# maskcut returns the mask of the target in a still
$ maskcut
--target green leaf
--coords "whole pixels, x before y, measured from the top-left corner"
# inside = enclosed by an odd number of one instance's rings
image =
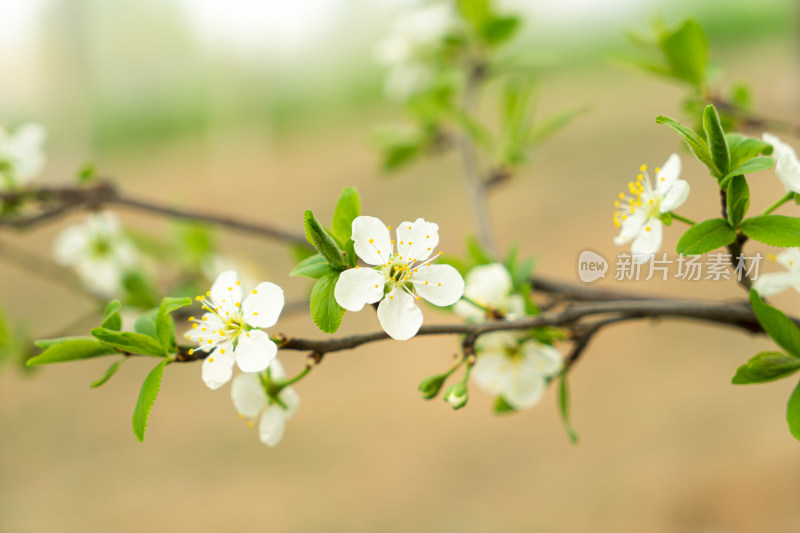
[[[759,323],[770,338],[790,354],[795,356],[800,357],[800,331],[793,321],[786,316],[783,312],[763,302],[760,296],[755,290],[750,290],[749,301]]]
[[[132,422],[134,434],[141,443],[144,439],[146,430],[151,410],[159,392],[165,366],[170,362],[166,359],[157,365],[148,375],[145,379],[141,387],[139,396],[134,410]]]
[[[351,238],[353,220],[360,215],[361,206],[360,197],[355,187],[346,187],[342,192],[337,202],[332,219],[331,225],[331,229],[334,235],[343,247]]]
[[[494,17],[489,20],[483,25],[482,32],[483,37],[486,42],[491,45],[498,45],[510,39],[516,32],[520,26],[520,22],[519,18],[512,16],[502,16],[500,17]]]
[[[175,327],[174,322],[170,314],[178,309],[191,305],[192,299],[187,297],[180,298],[168,297],[164,297],[162,301],[156,316],[155,327],[156,337],[163,347],[164,355],[168,355],[175,350]]]
[[[800,218],[791,217],[780,215],[762,215],[756,217],[748,218],[742,222],[742,230],[745,235],[755,240],[772,246],[783,247],[795,247],[800,246]]]
[[[97,380],[91,383],[89,387],[97,388],[101,386],[107,382],[117,371],[120,366],[126,359],[122,358],[112,363],[101,377]]]
[[[728,184],[727,189],[727,206],[728,218],[730,225],[734,228],[738,227],[749,209],[750,199],[750,194],[746,179],[743,175],[737,175],[732,178]]]
[[[328,333],[335,333],[338,329],[342,321],[345,311],[335,300],[334,290],[340,274],[338,271],[327,275],[319,279],[313,287],[310,300],[310,308],[313,321],[321,331]]]
[[[127,272],[123,280],[123,285],[127,293],[126,303],[132,306],[143,308],[148,308],[157,305],[157,292],[151,280],[146,277],[143,272],[138,271]]]
[[[478,242],[476,238],[470,235],[466,239],[467,252],[472,259],[475,265],[481,265],[493,263],[495,260],[491,253],[480,243]]]
[[[800,383],[799,383],[791,395],[787,405],[787,420],[791,434],[798,440],[800,440]]]
[[[718,169],[720,178],[728,173],[730,162],[730,154],[725,135],[716,108],[712,105],[707,105],[703,114],[703,128],[706,134],[706,139],[714,166]]]
[[[326,275],[337,272],[332,269],[325,258],[318,254],[315,254],[297,264],[290,274],[292,276],[301,276],[314,279],[318,279]]]
[[[677,133],[683,138],[690,150],[695,156],[699,160],[716,176],[719,176],[719,172],[716,168],[712,159],[706,140],[702,138],[693,130],[666,116],[657,116],[656,122],[667,126]]]
[[[564,428],[571,443],[574,444],[578,443],[579,437],[577,432],[572,425],[570,421],[569,410],[569,391],[566,376],[563,372],[559,378],[558,391],[558,406],[559,412]]]
[[[736,133],[727,133],[726,137],[731,156],[730,169],[737,169],[749,160],[761,154],[770,155],[774,148],[769,144],[759,139],[749,137]]]
[[[135,322],[134,327],[135,332],[155,338],[157,338],[156,329],[156,319],[159,309],[160,308],[153,308],[139,316]]]
[[[682,26],[673,32],[665,32],[660,38],[660,47],[667,59],[670,71],[674,77],[685,81],[698,88],[702,88],[705,76],[705,72],[708,61],[708,41],[703,29],[696,21],[689,19]]]
[[[733,177],[765,170],[772,168],[775,164],[775,160],[771,157],[765,156],[759,156],[748,160],[724,176],[720,181],[721,186],[726,186]]]
[[[727,221],[720,218],[712,219],[696,224],[688,229],[679,240],[676,247],[677,253],[684,255],[700,255],[715,249],[729,245],[736,239],[736,231],[729,225]]]
[[[96,328],[91,330],[91,334],[97,339],[111,345],[123,352],[164,357],[164,349],[158,341],[152,337],[143,334],[131,332],[118,332],[104,328]]]
[[[741,384],[764,383],[788,376],[800,369],[800,358],[789,356],[780,352],[761,352],[750,359],[747,364],[740,366],[732,380],[732,384]]]
[[[120,331],[122,324],[121,314],[119,312],[122,306],[118,300],[112,300],[107,306],[104,312],[104,317],[100,327]]]
[[[509,404],[502,396],[497,396],[492,407],[493,412],[497,414],[504,414],[509,413],[516,412],[516,408]]]
[[[335,270],[342,270],[346,268],[342,253],[337,244],[328,234],[317,221],[310,210],[306,210],[304,214],[304,222],[306,238],[328,262]]]
[[[52,343],[41,353],[31,358],[26,361],[26,366],[30,367],[45,364],[61,362],[84,359],[114,354],[118,353],[117,350],[105,343],[88,337],[80,338],[75,337],[66,339],[60,342],[46,341]]]
[[[528,142],[533,145],[537,145],[550,138],[563,128],[568,125],[577,117],[590,111],[591,107],[584,107],[558,112],[543,119],[536,122],[532,128],[528,138]]]

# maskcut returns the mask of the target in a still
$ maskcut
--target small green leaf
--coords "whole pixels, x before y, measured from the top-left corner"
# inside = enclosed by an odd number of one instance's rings
[[[787,420],[791,434],[798,440],[800,440],[800,384],[799,382],[789,399],[787,407]]]
[[[696,224],[688,229],[679,240],[676,247],[677,253],[684,255],[700,255],[715,249],[729,245],[736,239],[736,231],[729,225],[727,221],[720,218],[712,219]]]
[[[104,328],[96,328],[91,330],[91,334],[97,339],[113,346],[123,352],[164,357],[164,349],[158,341],[152,337],[143,334],[131,332],[118,332]]]
[[[519,18],[512,16],[501,16],[499,17],[493,17],[484,24],[482,34],[485,41],[489,44],[495,46],[507,41],[514,35],[520,26],[520,22]]]
[[[667,126],[677,133],[683,138],[690,150],[715,176],[719,176],[719,170],[714,166],[706,140],[702,138],[693,130],[666,116],[657,116],[656,122]]]
[[[313,321],[321,331],[328,333],[335,333],[338,329],[342,321],[345,311],[335,300],[334,290],[340,274],[338,271],[327,275],[319,279],[313,287],[310,300],[310,308]]]
[[[493,263],[495,260],[491,253],[480,243],[478,242],[476,238],[470,235],[466,239],[467,252],[472,259],[475,265],[481,265]]]
[[[139,316],[135,322],[134,327],[135,332],[155,338],[157,338],[156,329],[156,318],[158,314],[159,308],[153,308]]]
[[[163,347],[164,355],[168,355],[175,351],[175,327],[174,322],[170,314],[178,309],[191,305],[192,299],[187,297],[180,298],[168,297],[164,297],[162,301],[156,316],[155,327],[156,337]]]
[[[689,19],[677,30],[670,32],[665,32],[660,38],[660,47],[667,59],[670,71],[674,77],[685,81],[698,88],[702,87],[705,77],[705,71],[708,61],[708,41],[702,26],[693,20]]]
[[[730,225],[734,228],[738,227],[749,209],[750,199],[750,194],[746,179],[743,175],[737,175],[732,178],[728,184],[727,189],[727,206],[728,218]]]
[[[727,133],[726,137],[730,152],[731,158],[730,169],[739,169],[744,163],[760,154],[769,155],[773,152],[773,147],[760,139],[748,137],[737,133]]]
[[[314,279],[318,279],[326,275],[337,272],[332,269],[325,258],[318,254],[314,254],[297,264],[290,274],[292,276],[301,276]]]
[[[558,112],[543,119],[536,122],[531,129],[528,139],[528,142],[533,145],[537,145],[552,137],[558,132],[568,125],[576,118],[581,115],[585,114],[591,110],[591,107],[584,107]]]
[[[334,239],[330,237],[323,227],[319,224],[310,210],[306,210],[304,214],[304,222],[306,238],[328,262],[335,270],[342,270],[346,268],[342,253]]]
[[[800,331],[793,321],[786,316],[783,312],[763,302],[760,296],[755,290],[750,290],[749,301],[759,323],[770,338],[790,354],[800,357]]]
[[[143,382],[137,402],[134,410],[132,422],[134,434],[141,443],[144,439],[146,430],[151,410],[159,392],[165,366],[170,362],[166,359],[157,365],[148,375]]]
[[[761,352],[750,359],[747,364],[740,366],[732,380],[732,384],[742,384],[763,383],[789,376],[800,369],[800,358],[784,354],[780,352]]]
[[[509,413],[516,412],[516,408],[509,404],[502,396],[497,396],[492,407],[493,412],[497,414],[505,414]]]
[[[64,339],[62,342],[44,341],[51,343],[42,353],[31,358],[26,361],[26,366],[30,367],[45,364],[69,361],[90,358],[119,353],[114,347],[89,337],[79,338],[75,338]]]
[[[764,215],[746,219],[742,223],[742,230],[745,235],[755,240],[772,246],[783,247],[795,247],[800,246],[800,218],[791,217],[780,215]]]
[[[355,187],[346,187],[342,192],[337,202],[332,219],[331,226],[331,230],[338,241],[343,247],[351,238],[353,220],[360,215],[361,206],[360,197]]]
[[[724,176],[720,181],[721,186],[725,187],[734,176],[748,174],[765,170],[772,168],[776,162],[772,157],[764,156],[759,156],[748,160]]]
[[[730,162],[730,154],[725,135],[716,108],[712,105],[707,105],[703,114],[703,128],[706,134],[706,139],[714,166],[718,169],[720,178],[728,173]]]
[[[107,306],[104,312],[104,317],[100,327],[102,327],[118,331],[121,329],[122,323],[121,315],[119,311],[122,307],[120,302],[117,300],[112,300]]]
[[[112,363],[101,377],[97,380],[91,383],[89,387],[96,388],[101,386],[107,382],[117,371],[120,366],[126,359],[122,358]]]
[[[558,408],[561,419],[569,440],[573,444],[578,443],[579,437],[577,432],[572,425],[570,421],[569,410],[569,391],[566,376],[563,372],[559,378],[558,391]]]

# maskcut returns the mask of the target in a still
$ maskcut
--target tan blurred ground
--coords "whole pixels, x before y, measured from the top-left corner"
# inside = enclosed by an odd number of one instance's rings
[[[569,446],[560,426],[551,394],[539,408],[504,418],[490,415],[490,399],[474,389],[468,408],[454,414],[441,400],[424,403],[415,388],[422,377],[445,368],[455,347],[452,339],[423,339],[372,346],[331,356],[299,388],[303,403],[279,448],[267,450],[236,416],[225,389],[212,393],[200,382],[198,366],[168,368],[145,443],[140,445],[131,434],[130,417],[139,385],[150,365],[132,360],[100,391],[87,386],[104,371],[104,361],[45,368],[29,378],[8,370],[0,378],[0,532],[276,531],[309,532],[503,531],[516,532],[676,532],[794,533],[800,530],[800,448],[785,429],[784,408],[792,383],[738,388],[728,384],[735,367],[769,343],[737,332],[670,321],[661,323],[620,326],[601,335],[572,374],[574,421],[583,439],[578,447]],[[387,181],[377,176],[375,157],[364,141],[381,116],[321,128],[276,146],[254,131],[231,131],[211,153],[204,143],[175,143],[156,152],[103,156],[100,167],[121,177],[128,189],[153,198],[170,198],[220,211],[299,227],[305,207],[327,219],[341,186],[358,185],[366,211],[391,223],[420,215],[440,223],[443,249],[458,253],[469,222],[455,157],[434,161]],[[538,252],[541,272],[574,280],[576,254],[586,246],[612,256],[611,200],[641,163],[659,165],[678,144],[674,134],[652,122],[656,114],[678,114],[679,89],[603,64],[582,72],[558,74],[545,86],[543,103],[553,109],[586,102],[596,108],[535,156],[532,167],[493,198],[492,207],[502,244],[519,239],[525,252]],[[732,52],[725,81],[746,77],[756,84],[757,108],[772,116],[798,117],[796,56],[784,47]],[[54,284],[0,264],[0,296],[17,317],[41,316],[44,335],[88,308],[88,303]],[[305,283],[285,276],[291,263],[280,247],[231,234],[224,249],[261,262],[265,276],[301,296]],[[683,167],[694,192],[682,213],[695,218],[717,213],[712,182],[688,156]],[[641,283],[627,287],[664,293],[725,298],[742,296],[732,283]],[[781,192],[774,175],[765,172],[752,204],[758,210]],[[367,312],[347,315],[342,333],[376,329],[377,319]],[[298,335],[316,335],[309,318],[301,316],[282,321],[279,330]],[[48,245],[55,231],[51,227],[17,239],[30,249]],[[127,214],[126,220],[160,230],[162,223]],[[302,355],[290,352],[283,357],[292,368],[300,365]],[[796,307],[797,295],[781,297],[780,303]],[[678,232],[667,232],[666,245],[673,246]],[[52,176],[69,168],[49,168]]]

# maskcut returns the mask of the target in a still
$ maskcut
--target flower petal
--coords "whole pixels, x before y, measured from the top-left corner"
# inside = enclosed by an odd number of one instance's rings
[[[637,237],[642,227],[648,219],[643,209],[639,209],[634,214],[630,215],[622,222],[620,234],[614,238],[614,243],[619,246],[627,243]]]
[[[237,303],[241,304],[242,298],[242,289],[236,272],[232,270],[228,270],[219,274],[212,286],[210,290],[210,298],[215,307],[218,306],[222,315],[227,316],[238,312],[236,305]]]
[[[661,195],[665,194],[679,177],[681,172],[681,160],[677,153],[672,153],[656,174],[655,185],[656,194]]]
[[[671,211],[681,206],[687,199],[690,192],[690,188],[689,183],[684,180],[677,180],[672,183],[671,187],[668,188],[660,206],[660,212],[665,213]]]
[[[88,255],[90,242],[92,237],[91,232],[86,225],[81,224],[67,227],[59,234],[54,243],[53,252],[55,260],[59,264],[67,266],[71,266],[80,261],[83,257]]]
[[[542,375],[535,372],[529,367],[522,366],[517,374],[512,380],[510,385],[503,395],[504,399],[512,406],[517,409],[525,409],[530,408],[538,404],[543,397],[546,390],[546,382]]]
[[[788,270],[800,270],[800,249],[796,248],[789,248],[777,254],[776,261],[781,265]]]
[[[793,192],[800,193],[800,162],[794,149],[789,145],[777,137],[768,133],[763,133],[763,140],[773,146],[773,156],[776,160],[775,173],[788,192]]]
[[[231,379],[233,372],[234,359],[232,347],[229,343],[214,350],[204,361],[202,367],[202,378],[204,382],[210,389],[215,390],[219,388]]]
[[[276,324],[284,305],[284,292],[282,288],[274,283],[268,282],[262,282],[247,296],[242,305],[243,318],[245,322],[251,326],[261,328],[271,327]]]
[[[438,229],[438,225],[434,223],[425,221],[423,218],[419,218],[414,222],[403,221],[397,228],[397,250],[401,260],[408,261],[421,261],[427,259],[432,253],[438,244],[439,240]]]
[[[259,438],[261,442],[269,447],[275,447],[281,441],[285,431],[286,419],[285,411],[278,405],[272,405],[268,406],[262,416],[258,428]]]
[[[249,418],[253,418],[261,412],[268,403],[267,396],[260,379],[258,375],[254,373],[244,373],[239,375],[232,381],[231,392],[231,396],[234,406],[239,414]]]
[[[349,311],[360,311],[367,304],[375,303],[383,297],[385,281],[383,274],[371,268],[353,268],[343,271],[340,275],[334,290],[335,299],[340,306]]]
[[[375,217],[367,216],[358,216],[353,220],[352,227],[352,237],[356,254],[366,263],[370,265],[382,265],[386,263],[390,255],[392,255],[393,249],[389,230],[381,220]]]
[[[280,360],[276,356],[276,358],[272,360],[268,367],[269,376],[271,380],[280,380],[285,379],[286,373],[284,368]]]
[[[489,394],[494,395],[503,395],[510,387],[513,368],[510,360],[503,351],[495,351],[485,350],[480,352],[472,369],[469,377],[483,390]]]
[[[553,376],[560,372],[563,367],[564,362],[564,358],[560,351],[552,346],[534,341],[523,344],[522,350],[525,363],[530,365],[539,373],[547,377]]]
[[[460,273],[453,267],[449,265],[432,265],[428,264],[421,267],[413,273],[412,282],[418,295],[437,306],[448,306],[454,304],[463,296],[465,285]]]
[[[642,228],[638,235],[632,243],[632,251],[633,261],[637,263],[643,263],[648,261],[660,248],[662,241],[662,224],[660,220],[655,218],[650,218]]]
[[[407,340],[416,334],[423,322],[422,312],[416,304],[415,299],[401,288],[397,287],[390,292],[379,304],[377,313],[381,326],[388,335],[397,340]]]
[[[285,404],[287,408],[284,412],[284,417],[287,419],[291,418],[297,410],[300,404],[300,396],[293,387],[285,387],[279,395],[280,400]]]
[[[509,294],[512,288],[511,276],[505,266],[499,263],[494,263],[475,267],[467,273],[464,295],[478,303],[496,309],[504,309],[509,303]]]
[[[762,297],[767,297],[779,294],[792,285],[796,278],[794,274],[790,272],[777,272],[775,273],[766,273],[759,276],[753,283],[752,288],[756,290]]]
[[[245,333],[240,336],[235,351],[235,356],[236,362],[242,372],[259,372],[265,370],[275,358],[277,354],[277,346],[269,337],[266,333],[257,329]]]

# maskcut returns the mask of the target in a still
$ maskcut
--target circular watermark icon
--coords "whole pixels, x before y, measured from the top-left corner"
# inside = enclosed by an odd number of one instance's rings
[[[579,254],[577,266],[578,276],[581,281],[587,283],[593,282],[605,277],[609,267],[608,261],[600,254],[591,250],[584,250]]]

